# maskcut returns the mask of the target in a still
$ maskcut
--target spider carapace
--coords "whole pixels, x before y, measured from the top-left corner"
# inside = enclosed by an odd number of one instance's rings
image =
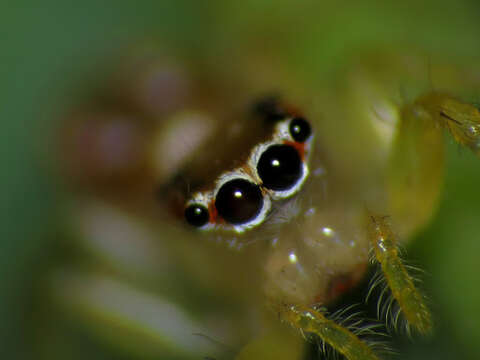
[[[348,124],[298,110],[277,97],[264,98],[239,116],[240,120],[221,122],[210,138],[202,140],[202,150],[197,150],[181,168],[175,183],[177,189],[171,207],[181,221],[200,237],[227,243],[229,248],[242,249],[252,243],[264,243],[265,252],[262,279],[268,306],[283,320],[303,334],[309,334],[351,360],[377,359],[381,357],[362,337],[362,330],[368,332],[370,327],[350,326],[339,318],[327,315],[324,307],[357,284],[365,275],[370,264],[379,268],[370,288],[382,286],[382,295],[390,294],[378,316],[383,321],[402,325],[407,331],[428,334],[432,331],[433,321],[423,293],[417,288],[415,280],[400,256],[399,245],[412,231],[425,221],[424,213],[430,213],[440,188],[443,163],[443,129],[447,129],[459,143],[478,152],[480,114],[476,108],[449,95],[432,91],[418,97],[412,102],[397,107],[391,115],[378,115],[382,127],[386,122],[391,142],[366,156],[352,153],[337,166],[336,157],[345,157],[345,151],[329,151],[329,141],[323,136],[324,122],[335,123],[341,136],[349,131]],[[370,146],[359,142],[350,148]],[[422,204],[416,202],[419,193],[423,195]],[[348,141],[356,143],[350,132]]]

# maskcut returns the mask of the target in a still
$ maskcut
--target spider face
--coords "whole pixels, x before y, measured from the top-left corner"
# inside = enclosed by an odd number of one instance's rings
[[[264,222],[271,211],[273,203],[287,199],[299,192],[307,178],[309,173],[308,161],[313,140],[312,128],[308,121],[302,117],[292,116],[276,121],[267,140],[254,145],[245,161],[232,170],[221,173],[214,181],[210,189],[196,192],[186,201],[184,214],[186,222],[201,230],[225,229],[240,233],[256,227]],[[263,114],[265,123],[272,118],[273,114]]]
[[[145,138],[158,146],[156,165],[163,170],[152,176],[152,188],[161,183],[166,190],[160,197],[160,213],[147,213],[159,227],[158,244],[179,248],[176,253],[184,257],[181,266],[193,268],[191,283],[200,283],[211,291],[212,284],[223,290],[230,286],[234,298],[245,300],[245,308],[265,307],[277,322],[278,318],[303,334],[311,334],[313,339],[329,345],[350,360],[370,360],[380,358],[362,338],[357,325],[351,326],[340,316],[328,316],[324,309],[361,281],[369,265],[376,267],[379,274],[370,287],[381,286],[381,294],[392,293],[386,305],[386,316],[379,311],[378,322],[388,322],[390,317],[404,320],[405,328],[424,334],[431,331],[433,321],[423,296],[399,255],[398,246],[432,214],[441,183],[443,161],[441,128],[448,129],[461,144],[476,150],[478,142],[471,130],[480,120],[479,110],[446,94],[426,93],[400,105],[381,92],[375,93],[379,83],[374,80],[361,84],[367,91],[357,91],[355,80],[345,98],[323,99],[317,108],[305,107],[305,116],[274,98],[258,102],[252,115],[232,104],[213,113],[180,109],[165,118],[165,126],[158,130],[158,138]],[[231,104],[238,98],[240,91],[232,97],[215,99],[215,104]],[[143,202],[153,201],[152,191],[147,191]],[[196,267],[192,255],[204,254]],[[237,328],[242,319],[235,318],[230,328]],[[344,109],[352,109],[355,116],[347,116]],[[179,315],[174,319],[181,323],[185,318]],[[233,335],[224,343],[236,342]],[[245,343],[238,342],[234,344],[240,349]],[[249,104],[254,96],[247,96]]]

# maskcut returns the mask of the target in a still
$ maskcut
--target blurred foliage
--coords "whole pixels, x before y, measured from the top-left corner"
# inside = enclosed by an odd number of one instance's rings
[[[53,155],[58,151],[55,142],[55,121],[70,106],[83,97],[92,83],[98,84],[116,55],[138,41],[164,43],[186,59],[194,59],[199,52],[213,64],[217,63],[227,73],[236,66],[235,59],[247,59],[255,52],[260,58],[263,52],[285,64],[307,89],[319,82],[336,87],[336,79],[348,63],[373,49],[379,48],[401,52],[417,48],[426,54],[432,64],[447,61],[462,66],[480,59],[478,15],[480,8],[476,1],[353,1],[335,2],[271,0],[217,1],[67,2],[48,0],[40,3],[29,1],[5,1],[0,4],[0,104],[1,208],[2,250],[0,254],[0,343],[4,356],[11,358],[37,358],[37,349],[66,358],[127,358],[129,353],[97,341],[92,333],[73,328],[60,320],[62,309],[54,307],[55,313],[41,313],[44,289],[40,285],[54,264],[64,262],[61,239],[66,227],[64,209],[70,205],[63,180],[59,177]],[[477,285],[480,212],[478,206],[480,199],[477,183],[480,178],[480,162],[471,154],[449,145],[445,192],[438,214],[426,230],[417,236],[409,252],[428,272],[427,284],[439,321],[437,336],[427,344],[403,345],[410,359],[447,359],[461,356],[476,358],[480,352],[480,289]],[[434,72],[419,82],[436,81]],[[112,339],[109,344],[125,344],[125,339]],[[76,338],[74,346],[64,340]]]

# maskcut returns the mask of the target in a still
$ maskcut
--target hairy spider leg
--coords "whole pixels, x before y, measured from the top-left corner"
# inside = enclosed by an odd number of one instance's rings
[[[425,335],[431,333],[433,327],[432,316],[426,303],[424,295],[416,288],[413,277],[408,273],[407,268],[400,256],[396,238],[388,222],[387,217],[369,215],[368,235],[369,235],[375,260],[379,263],[387,284],[407,321],[407,328],[412,327],[420,333]]]
[[[308,306],[286,306],[278,312],[281,319],[288,322],[296,329],[302,333],[308,333],[316,335],[324,342],[343,355],[349,360],[379,360],[379,358],[369,346],[350,330],[334,321],[327,318],[321,311]]]
[[[428,113],[430,120],[438,124],[443,128],[448,130],[454,139],[460,144],[471,149],[475,154],[480,156],[480,112],[478,108],[469,103],[463,102],[445,93],[431,92],[417,99],[414,104]]]

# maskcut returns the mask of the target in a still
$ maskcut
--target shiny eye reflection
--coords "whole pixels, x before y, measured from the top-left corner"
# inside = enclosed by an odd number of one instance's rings
[[[310,137],[311,133],[311,127],[309,123],[305,119],[300,117],[297,117],[292,119],[289,126],[289,130],[292,137],[295,141],[302,143],[304,142]]]
[[[185,210],[185,218],[189,224],[190,224],[196,227],[201,227],[207,224],[209,220],[209,213],[208,209],[204,206],[199,204],[193,204],[188,206]]]
[[[215,206],[220,216],[226,221],[235,225],[245,224],[253,220],[260,214],[264,204],[263,194],[262,193],[259,186],[247,180],[240,178],[226,182],[222,185],[217,193],[215,201]]]
[[[237,167],[220,173],[207,189],[199,192],[187,201],[185,216],[187,222],[204,230],[224,230],[242,233],[263,223],[269,216],[275,201],[284,200],[296,194],[302,187],[309,173],[308,160],[311,152],[312,128],[306,119],[289,112],[280,104],[276,98],[268,98],[255,106],[255,113],[268,121],[272,120],[275,124],[263,124],[272,134],[260,137],[263,141],[251,147],[248,157],[240,159],[233,159]]]
[[[262,181],[262,185],[268,189],[278,191],[288,190],[295,186],[302,177],[303,173],[303,163],[297,151],[294,147],[287,145],[272,145],[261,155],[257,165],[257,172]]]

